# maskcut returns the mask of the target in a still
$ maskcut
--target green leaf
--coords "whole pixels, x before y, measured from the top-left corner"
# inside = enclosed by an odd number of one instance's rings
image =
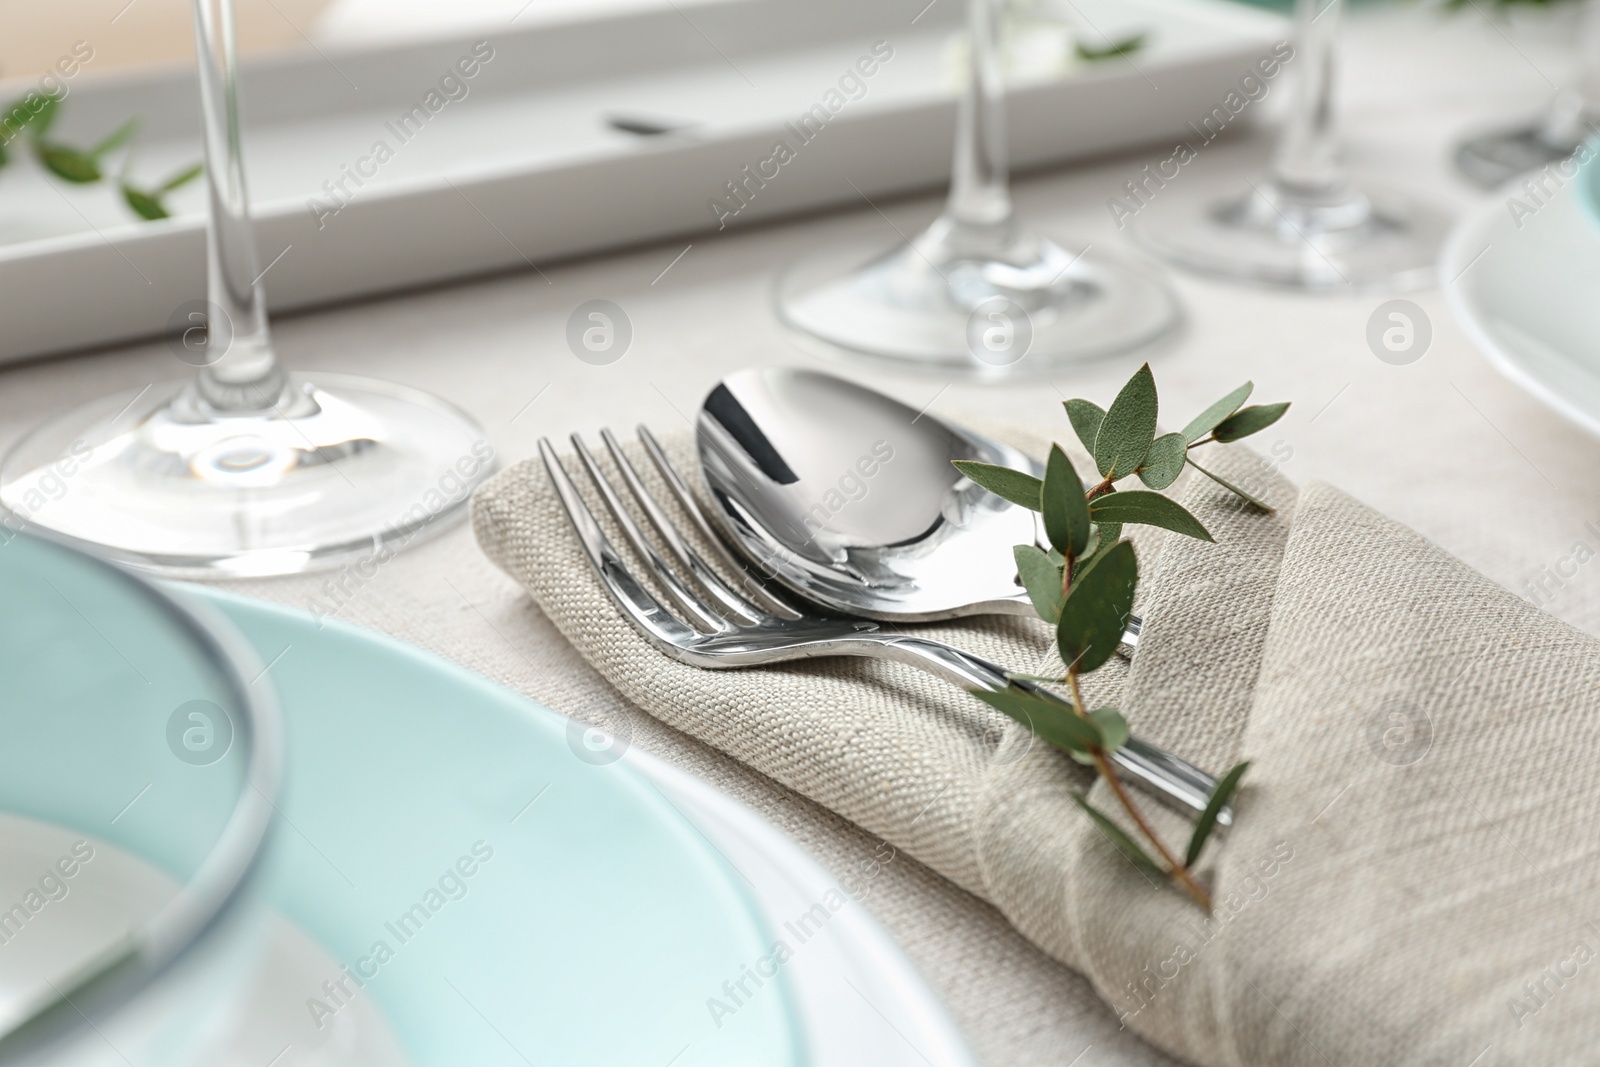
[[[1285,402],[1273,404],[1249,406],[1238,411],[1218,425],[1213,432],[1213,437],[1220,442],[1231,442],[1263,430],[1279,420],[1291,405]]]
[[[0,169],[9,164],[10,159],[9,154],[6,150],[3,142],[0,142]]]
[[[1070,753],[1088,753],[1100,744],[1100,730],[1089,720],[1079,716],[1065,703],[1013,689],[998,692],[975,690],[973,696],[1026,726],[1036,735],[1047,742]]]
[[[1185,867],[1192,867],[1199,859],[1207,839],[1215,827],[1218,815],[1237,789],[1244,774],[1250,765],[1248,760],[1236,765],[1226,774],[1213,791],[1203,812],[1193,830],[1185,858]]]
[[[1082,554],[1089,537],[1090,519],[1083,485],[1066,454],[1057,445],[1052,445],[1047,462],[1046,473],[1041,493],[1043,525],[1051,545],[1065,557],[1074,558]]]
[[[171,192],[192,181],[204,173],[204,165],[199,162],[190,167],[178,172],[161,184],[158,191],[162,193]]]
[[[1080,808],[1089,816],[1099,830],[1117,849],[1126,858],[1139,867],[1161,874],[1166,873],[1158,862],[1146,853],[1142,847],[1110,819],[1093,808],[1082,794],[1072,793],[1071,795]]]
[[[1089,713],[1089,717],[1095,724],[1101,733],[1101,747],[1108,753],[1116,751],[1127,741],[1130,732],[1127,722],[1114,707],[1106,706],[1094,710]]]
[[[36,135],[43,132],[53,115],[55,105],[53,96],[32,92],[6,106],[0,113],[0,136],[8,142],[31,127]]]
[[[31,103],[32,95],[20,105],[29,113],[28,123],[36,137],[42,137],[52,125],[56,117],[61,98],[52,94],[43,94],[41,103],[36,106]]]
[[[1118,478],[1131,474],[1141,465],[1155,437],[1158,405],[1155,383],[1149,366],[1145,363],[1122,389],[1106,413],[1096,436],[1094,455],[1099,472],[1105,477]]]
[[[137,128],[138,119],[130,119],[95,146],[88,153],[89,157],[97,161],[105,155],[119,147],[130,139]]]
[[[1151,490],[1162,490],[1171,485],[1182,472],[1187,456],[1187,443],[1181,433],[1171,433],[1158,438],[1153,442],[1138,473],[1141,480]]]
[[[1178,503],[1159,493],[1141,490],[1110,492],[1091,503],[1091,514],[1098,521],[1152,525],[1209,542],[1215,540],[1199,521]]]
[[[1187,425],[1181,433],[1187,443],[1192,443],[1204,437],[1226,418],[1238,410],[1253,390],[1253,382],[1248,381],[1210,406]]]
[[[1013,551],[1020,579],[1037,613],[1047,622],[1054,623],[1058,620],[1062,601],[1062,566],[1054,561],[1044,552],[1032,545],[1016,545]]]
[[[1272,506],[1194,462],[1192,458],[1188,458],[1188,464],[1213,481],[1253,504],[1269,513],[1276,512]]]
[[[957,460],[952,464],[967,477],[982,487],[1007,500],[1035,511],[1041,510],[1042,481],[1032,475],[1000,466],[973,461]]]
[[[120,189],[124,200],[133,211],[147,221],[155,221],[169,217],[169,213],[158,197],[123,182]]]
[[[1094,455],[1096,438],[1106,412],[1097,405],[1085,399],[1069,399],[1064,405],[1076,435],[1090,455]]]
[[[1099,668],[1114,654],[1121,640],[1132,605],[1137,579],[1137,562],[1132,544],[1126,541],[1115,544],[1076,577],[1062,607],[1057,627],[1057,645],[1064,663],[1083,674]]]
[[[38,142],[35,147],[37,156],[42,165],[65,181],[80,184],[86,184],[98,181],[103,177],[95,161],[74,149],[45,142]]]
[[[24,128],[28,126],[33,118],[22,99],[4,107],[0,114],[0,139],[7,143],[22,132]]]
[[[1145,43],[1147,35],[1143,32],[1134,34],[1102,46],[1089,46],[1080,42],[1074,46],[1078,58],[1091,62],[1129,55],[1141,49]]]
[[[1121,535],[1121,525],[1113,523],[1102,523],[1092,525],[1091,540],[1077,566],[1077,572],[1080,576],[1112,547],[1116,544]]]

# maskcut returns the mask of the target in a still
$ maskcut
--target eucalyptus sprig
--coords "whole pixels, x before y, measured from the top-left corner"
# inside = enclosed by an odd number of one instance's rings
[[[24,136],[41,166],[61,180],[74,184],[95,184],[106,178],[104,165],[106,158],[129,143],[137,130],[138,120],[130,119],[87,149],[72,147],[51,138],[50,133],[61,104],[62,97],[34,92],[0,110],[0,168],[9,162],[8,146],[19,136]],[[170,217],[164,196],[197,178],[203,172],[199,164],[178,171],[153,188],[143,188],[132,183],[127,175],[130,152],[118,181],[119,192],[128,208],[146,221]]]
[[[1027,472],[978,462],[956,461],[955,466],[972,481],[1006,499],[1040,513],[1049,549],[1030,544],[1014,546],[1019,577],[1040,617],[1056,627],[1056,643],[1067,673],[1049,681],[1066,688],[1066,704],[1016,687],[999,693],[975,692],[977,698],[1029,727],[1036,735],[1098,771],[1150,850],[1078,794],[1073,797],[1106,838],[1135,865],[1172,878],[1208,913],[1212,902],[1193,871],[1222,810],[1238,787],[1249,763],[1235,765],[1215,787],[1181,858],[1159,838],[1118,777],[1110,758],[1130,736],[1127,723],[1115,707],[1088,708],[1079,678],[1103,666],[1117,650],[1133,607],[1139,572],[1134,546],[1120,536],[1126,524],[1150,525],[1206,541],[1214,540],[1203,524],[1182,505],[1162,494],[1189,466],[1268,513],[1271,506],[1196,463],[1191,451],[1208,444],[1236,441],[1267,428],[1283,416],[1289,404],[1244,405],[1254,386],[1248,382],[1213,404],[1177,432],[1157,436],[1158,398],[1153,376],[1147,363],[1126,383],[1108,410],[1080,398],[1065,401],[1066,412],[1078,439],[1093,458],[1099,479],[1087,486],[1059,444],[1051,448],[1042,480]],[[1129,478],[1137,478],[1144,489],[1118,488]]]

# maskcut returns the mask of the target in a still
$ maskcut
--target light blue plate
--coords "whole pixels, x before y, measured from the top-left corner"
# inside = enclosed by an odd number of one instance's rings
[[[209,589],[178,587],[224,613],[257,650],[286,712],[288,779],[267,883],[275,906],[341,962],[369,975],[365,985],[415,1067],[524,1067],[528,1064],[705,1067],[799,1064],[804,1058],[790,995],[780,975],[718,1026],[706,1003],[769,950],[772,942],[730,867],[655,788],[625,766],[586,763],[569,746],[566,720],[435,656],[368,631]]]
[[[1580,166],[1577,182],[1580,203],[1588,220],[1594,226],[1600,229],[1600,139],[1588,141],[1585,147],[1588,153],[1588,159]]]

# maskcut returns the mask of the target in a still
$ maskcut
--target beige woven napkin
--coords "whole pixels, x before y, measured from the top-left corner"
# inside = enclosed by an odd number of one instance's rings
[[[1259,458],[1238,446],[1212,456],[1220,471],[1278,506],[1268,517],[1197,476],[1180,488],[1186,503],[1216,535],[1217,545],[1157,534],[1139,541],[1145,630],[1132,667],[1114,663],[1092,677],[1092,700],[1118,703],[1139,734],[1214,770],[1252,759],[1233,830],[1211,849],[1204,867],[1218,905],[1211,917],[1123,860],[1069,800],[1086,785],[1103,812],[1115,805],[1081,768],[948,684],[898,664],[837,658],[733,672],[689,668],[654,651],[617,614],[582,556],[537,459],[508,468],[478,492],[472,509],[477,537],[488,556],[523,585],[579,651],[632,702],[881,835],[1000,909],[1026,936],[1089,979],[1127,1025],[1163,1048],[1201,1065],[1435,1065],[1446,1067],[1599,1062],[1600,975],[1600,643],[1539,612],[1408,530],[1324,484],[1297,491]],[[1052,638],[1045,624],[1012,617],[916,628],[1019,670],[1049,669]],[[1146,803],[1170,841],[1186,840],[1186,822]],[[693,469],[688,437],[664,442],[682,470]],[[1011,442],[1039,455],[1045,442],[1011,431]]]

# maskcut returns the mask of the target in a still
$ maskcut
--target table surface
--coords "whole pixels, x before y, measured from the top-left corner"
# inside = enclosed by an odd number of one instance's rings
[[[533,455],[538,438],[646,423],[661,430],[685,424],[716,379],[746,365],[820,364],[785,335],[768,311],[773,273],[804,253],[865,236],[890,244],[930,220],[939,205],[931,196],[646,248],[285,318],[275,328],[282,357],[292,368],[368,374],[432,390],[477,414],[506,464]],[[1377,360],[1365,342],[1367,320],[1383,296],[1312,297],[1177,278],[1188,316],[1183,334],[1151,355],[1167,410],[1187,414],[1249,377],[1263,398],[1294,400],[1290,415],[1259,439],[1295,481],[1327,480],[1397,517],[1516,592],[1598,536],[1586,524],[1600,519],[1599,443],[1505,382],[1470,345],[1436,289],[1411,295],[1432,320],[1433,344],[1421,362],[1396,367]],[[339,616],[432,649],[558,710],[602,725],[739,797],[796,838],[838,873],[872,856],[878,841],[832,814],[625,705],[600,677],[556,655],[562,638],[515,585],[487,563],[464,526],[401,555],[354,588]],[[1493,22],[1473,5],[1453,16],[1405,5],[1357,9],[1344,32],[1341,115],[1351,170],[1458,212],[1492,200],[1452,175],[1449,152],[1461,135],[1536,111],[1574,68],[1561,16]],[[1034,949],[993,910],[902,855],[886,866],[865,903],[907,950],[989,1065],[1170,1063],[1123,1030],[1081,980]],[[52,360],[0,371],[0,444],[50,411],[109,392],[182,376],[185,368],[159,343]],[[1049,380],[999,387],[854,368],[857,377],[933,412],[1033,420],[1068,431],[1059,403],[1067,395],[1107,399],[1132,369],[1127,359],[1063,371]],[[1111,247],[1125,245],[1104,205],[1124,181],[1171,149],[1031,176],[1017,183],[1018,208],[1041,228]],[[633,344],[621,362],[599,368],[576,360],[563,342],[567,314],[594,297],[616,301],[633,321]],[[1261,164],[1271,140],[1259,132],[1211,145],[1161,196],[1230,192]],[[1600,570],[1588,568],[1554,588],[1546,608],[1587,632],[1600,634]],[[233,583],[241,591],[302,606],[322,592],[326,575]]]

